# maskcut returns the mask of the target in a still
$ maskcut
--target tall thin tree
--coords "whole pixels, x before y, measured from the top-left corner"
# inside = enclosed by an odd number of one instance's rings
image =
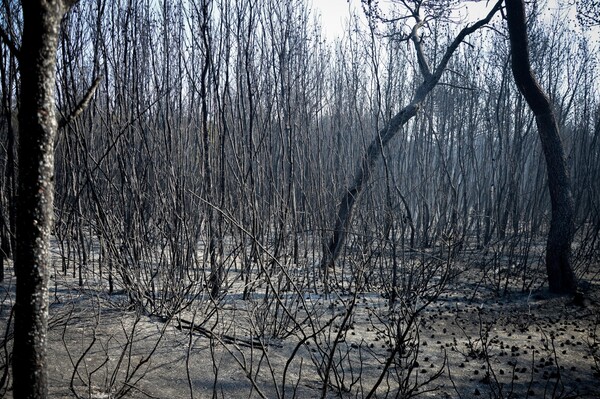
[[[576,290],[577,286],[575,277],[571,267],[571,247],[574,236],[574,205],[564,151],[559,132],[556,116],[549,98],[539,84],[532,71],[529,55],[525,7],[523,0],[506,0],[506,15],[511,48],[513,75],[518,88],[526,100],[534,115],[546,162],[552,213],[546,248],[546,266],[550,292],[573,294]]]

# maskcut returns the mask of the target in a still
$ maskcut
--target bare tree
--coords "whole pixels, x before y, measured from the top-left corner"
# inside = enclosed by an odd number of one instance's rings
[[[47,396],[46,343],[46,334],[48,318],[48,295],[47,286],[49,262],[49,241],[53,217],[54,142],[58,124],[56,119],[54,98],[58,36],[62,17],[76,1],[70,0],[22,1],[23,19],[22,45],[18,52],[20,77],[19,127],[19,170],[16,232],[15,272],[17,278],[15,312],[15,336],[13,352],[14,398],[43,398]]]
[[[500,9],[501,1],[497,2],[485,18],[473,24],[462,29],[448,47],[440,60],[433,70],[422,46],[423,40],[419,32],[424,23],[420,13],[421,1],[416,1],[414,7],[409,9],[410,15],[416,20],[409,37],[413,42],[419,67],[423,80],[417,87],[409,104],[391,118],[379,132],[369,146],[359,165],[351,185],[345,191],[339,205],[332,237],[325,249],[321,264],[322,268],[332,268],[338,257],[345,241],[347,231],[351,221],[354,207],[364,188],[369,182],[376,162],[381,156],[383,150],[391,140],[410,119],[414,117],[429,93],[435,88],[447,66],[453,54],[465,38],[490,21],[496,12]]]
[[[506,14],[511,46],[513,76],[517,85],[535,116],[539,134],[546,162],[549,188],[552,207],[552,214],[546,249],[546,266],[550,291],[557,293],[574,293],[577,287],[575,277],[571,267],[571,246],[574,235],[574,206],[571,192],[570,181],[556,117],[549,98],[540,86],[532,72],[529,56],[525,8],[523,0],[506,0]]]

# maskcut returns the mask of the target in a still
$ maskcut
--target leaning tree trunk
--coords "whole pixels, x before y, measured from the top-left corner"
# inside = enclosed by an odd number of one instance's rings
[[[546,265],[550,292],[565,294],[575,294],[577,283],[570,264],[571,246],[574,236],[574,205],[570,185],[570,180],[566,164],[564,152],[555,115],[548,97],[540,86],[532,72],[529,56],[524,0],[506,0],[506,10],[511,49],[513,75],[518,88],[526,100],[534,115],[546,162],[552,213],[546,248]]]
[[[433,72],[431,70],[421,45],[421,39],[419,35],[419,29],[422,23],[418,16],[414,15],[417,22],[413,29],[411,36],[415,49],[420,70],[424,80],[417,88],[410,103],[406,106],[389,121],[370,144],[365,154],[360,162],[359,167],[351,186],[347,188],[340,203],[332,236],[324,251],[321,266],[326,271],[333,267],[340,254],[346,239],[348,229],[352,219],[354,207],[364,188],[370,180],[373,168],[381,156],[383,150],[390,141],[411,118],[415,116],[422,103],[438,82],[454,52],[466,37],[490,21],[493,16],[500,8],[502,0],[499,0],[485,18],[470,26],[463,28],[447,49]]]
[[[47,378],[45,345],[48,315],[48,293],[47,286],[49,259],[49,241],[52,223],[53,206],[54,144],[57,126],[54,101],[56,50],[61,19],[71,3],[64,0],[28,0],[22,2],[24,24],[21,48],[19,52],[20,87],[19,110],[18,188],[15,262],[16,292],[13,360],[13,394],[15,398],[47,398]]]

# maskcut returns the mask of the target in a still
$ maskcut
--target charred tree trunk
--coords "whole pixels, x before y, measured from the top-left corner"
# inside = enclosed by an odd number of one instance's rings
[[[13,360],[14,398],[47,398],[46,350],[45,346],[48,315],[48,291],[47,287],[49,260],[49,244],[53,215],[54,144],[57,127],[54,99],[57,42],[61,19],[72,3],[65,0],[30,0],[22,2],[24,24],[21,49],[19,53],[20,85],[19,122],[19,167],[16,231],[15,272],[17,277],[16,290]]]
[[[539,84],[533,74],[529,57],[524,0],[506,0],[506,10],[511,49],[513,75],[518,88],[524,97],[535,116],[539,136],[541,141],[547,167],[548,184],[551,200],[552,213],[546,248],[546,266],[550,291],[562,294],[575,294],[577,284],[571,265],[571,246],[574,235],[574,206],[570,183],[570,178],[568,172],[556,117],[548,97]]]

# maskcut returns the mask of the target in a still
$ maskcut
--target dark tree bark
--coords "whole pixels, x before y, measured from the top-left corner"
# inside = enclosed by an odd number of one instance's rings
[[[415,116],[422,103],[430,92],[435,88],[454,52],[466,37],[490,21],[495,13],[500,9],[501,1],[498,1],[486,17],[472,25],[462,29],[446,50],[435,70],[431,71],[428,62],[421,45],[421,39],[418,31],[422,23],[418,18],[411,36],[415,49],[420,70],[424,80],[417,88],[410,103],[394,116],[378,134],[370,144],[364,156],[360,162],[358,170],[350,187],[348,187],[340,202],[333,234],[328,244],[325,248],[321,263],[321,267],[325,269],[332,268],[339,256],[347,235],[347,231],[352,219],[354,207],[364,188],[371,178],[372,169],[381,156],[383,150],[390,141],[411,118]]]
[[[576,290],[576,280],[570,264],[571,252],[571,246],[574,235],[574,206],[569,177],[563,147],[555,114],[549,99],[537,81],[531,69],[528,47],[525,9],[524,0],[506,0],[506,14],[510,39],[513,75],[518,88],[524,97],[535,116],[537,126],[547,166],[548,184],[551,200],[552,214],[546,249],[546,264],[549,286],[551,292],[562,294],[574,294]]]
[[[64,0],[28,0],[22,2],[24,24],[21,48],[19,54],[20,88],[19,111],[18,190],[16,230],[15,272],[17,280],[16,287],[13,369],[14,398],[47,398],[47,378],[45,346],[48,314],[48,291],[47,287],[49,260],[49,241],[52,224],[54,179],[54,144],[57,127],[54,100],[57,40],[62,17],[73,2]]]

